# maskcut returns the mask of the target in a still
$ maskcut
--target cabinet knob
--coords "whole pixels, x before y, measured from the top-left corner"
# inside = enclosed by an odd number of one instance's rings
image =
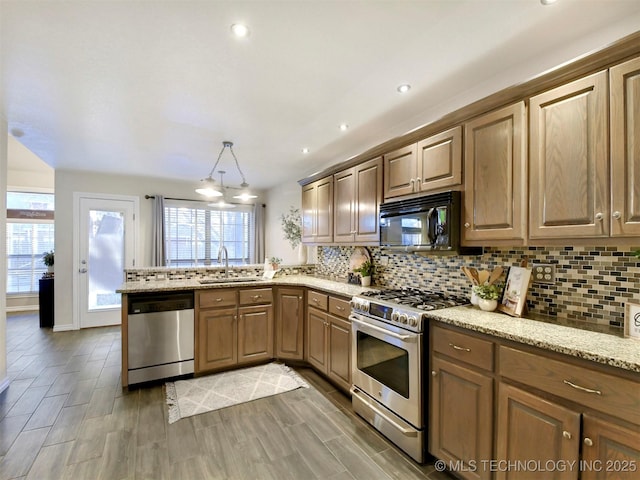
[[[614,219],[618,220],[622,217],[621,212],[617,211],[614,211],[612,215]]]
[[[604,215],[600,212],[598,212],[597,214],[596,212],[595,219],[598,221],[602,221],[604,217]]]
[[[585,445],[590,447],[593,446],[593,441],[589,437],[585,437],[583,441],[583,442]]]
[[[437,371],[433,370],[431,373],[432,377],[436,377],[437,375]]]
[[[571,439],[572,437],[571,433],[567,431],[563,431],[563,437],[567,439]]]
[[[464,225],[465,228],[469,228],[470,227],[470,223],[468,222],[467,221]]]
[[[224,299],[220,298],[216,298],[215,300],[216,302],[220,302]]]

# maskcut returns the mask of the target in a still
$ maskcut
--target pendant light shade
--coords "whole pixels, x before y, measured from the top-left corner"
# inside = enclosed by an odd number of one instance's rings
[[[203,195],[209,198],[221,198],[224,202],[225,192],[229,190],[238,191],[232,198],[246,201],[250,199],[257,198],[257,195],[252,194],[249,189],[249,185],[246,181],[244,174],[240,168],[238,160],[233,150],[233,142],[228,141],[224,141],[223,146],[213,167],[207,177],[201,180],[201,185],[195,189],[196,193]],[[213,178],[224,151],[228,148],[234,160],[237,169],[242,179],[242,183],[239,187],[227,186],[223,184],[222,176],[227,172],[218,170],[218,172],[221,176],[220,183],[218,186]]]

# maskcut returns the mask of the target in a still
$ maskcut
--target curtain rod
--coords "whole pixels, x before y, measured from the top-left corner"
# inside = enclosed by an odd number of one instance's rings
[[[211,203],[211,201],[189,199],[172,197],[165,197],[165,201],[166,200],[189,201],[190,202]],[[147,199],[154,199],[156,195],[150,195],[146,194],[144,198]],[[236,205],[254,205],[256,204],[233,203],[231,204]],[[261,204],[263,208],[267,205]]]

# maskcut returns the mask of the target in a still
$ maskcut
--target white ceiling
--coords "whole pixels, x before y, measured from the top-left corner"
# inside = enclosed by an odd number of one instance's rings
[[[288,180],[294,181],[436,119],[461,106],[635,32],[640,24],[640,0],[562,0],[545,8],[539,0],[289,1],[50,1],[0,0],[1,106],[10,128],[25,132],[18,140],[52,167],[195,180],[208,175],[224,140],[230,140],[251,186],[268,189]],[[231,37],[230,24],[238,22],[249,24],[251,35],[241,40]],[[225,176],[226,183],[239,183],[230,155],[224,154],[220,168],[235,174]],[[408,94],[399,95],[395,88],[406,81],[413,86]],[[337,129],[343,121],[351,126],[345,134]]]

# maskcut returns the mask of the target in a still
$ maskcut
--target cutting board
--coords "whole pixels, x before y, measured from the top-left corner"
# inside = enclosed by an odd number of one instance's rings
[[[352,273],[355,268],[359,268],[364,262],[371,259],[369,252],[363,247],[356,247],[349,260],[349,271]]]

